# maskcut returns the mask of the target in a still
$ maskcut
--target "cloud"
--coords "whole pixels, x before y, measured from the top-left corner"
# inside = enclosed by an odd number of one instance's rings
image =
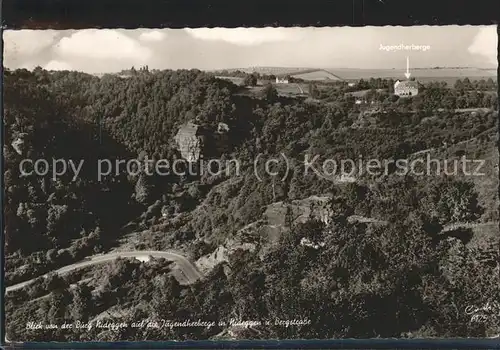
[[[224,41],[232,44],[241,45],[257,45],[272,42],[285,42],[299,40],[302,38],[302,28],[243,28],[238,28],[186,28],[185,30],[193,37],[197,39],[212,41]]]
[[[44,49],[53,45],[58,35],[58,32],[54,30],[5,30],[3,33],[5,52],[14,55],[33,55]]]
[[[497,58],[497,52],[498,38],[497,31],[495,26],[488,26],[480,29],[478,33],[475,37],[471,45],[469,46],[468,51],[473,54],[480,55],[484,57],[491,63],[495,65],[498,63]]]
[[[43,68],[50,71],[51,70],[57,71],[64,70],[73,70],[72,66],[69,64],[68,63],[56,60],[53,60],[51,61]]]
[[[140,64],[148,61],[152,56],[152,51],[148,48],[143,46],[138,42],[125,34],[116,30],[102,29],[90,29],[88,30],[82,30],[62,39],[56,47],[55,52],[62,57],[75,56],[79,58],[85,58],[93,60],[133,60]]]
[[[165,32],[163,31],[158,30],[154,30],[152,31],[148,31],[140,34],[139,39],[140,41],[144,41],[155,42],[164,40],[167,36]]]
[[[51,30],[3,30],[4,50],[4,65],[9,67],[18,68],[25,68],[32,69],[37,65],[32,62],[38,61],[40,56],[43,56],[43,52],[51,48],[56,41],[59,34],[57,31]]]

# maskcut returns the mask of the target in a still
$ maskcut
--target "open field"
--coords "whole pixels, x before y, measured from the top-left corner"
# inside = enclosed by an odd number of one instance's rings
[[[237,85],[238,85],[242,84],[244,79],[239,77],[235,77],[221,76],[216,76],[216,78],[225,80],[230,81],[234,84]]]
[[[468,78],[471,80],[478,80],[491,78],[496,81],[496,70],[492,69],[488,70],[475,68],[454,69],[448,68],[437,69],[423,68],[410,69],[413,77],[422,82],[437,81],[446,81],[448,84],[453,83],[458,79]],[[399,69],[325,69],[345,80],[353,80],[375,78],[391,78],[402,79],[404,76],[405,68]]]
[[[303,84],[291,83],[287,84],[273,84],[279,94],[284,95],[294,95],[307,93],[307,88],[308,87]]]
[[[273,82],[271,82],[278,92],[278,93],[283,95],[287,95],[308,94],[308,83],[298,83],[280,84],[276,84]],[[244,79],[239,77],[216,76],[216,78],[226,80],[231,82],[236,85],[241,85]],[[257,83],[257,86],[250,88],[250,91],[255,92],[253,93],[260,91],[267,82],[268,81],[263,81],[259,80]]]
[[[227,69],[228,72],[241,71],[247,73],[254,73],[273,75],[297,74],[301,72],[314,70],[316,68],[298,67],[246,67],[248,68],[231,69]]]
[[[483,80],[481,79],[488,80],[486,79],[491,78],[495,81],[496,81],[496,77],[490,76],[483,76],[473,77],[469,76],[457,77],[440,77],[438,76],[434,77],[430,76],[426,76],[418,77],[420,76],[415,76],[416,80],[420,82],[421,83],[427,83],[435,81],[443,82],[442,81],[446,82],[449,86],[453,86],[457,80],[461,79],[468,78],[472,81],[477,80]]]
[[[239,70],[247,73],[256,72],[260,74],[289,75],[308,81],[348,80],[354,80],[376,78],[384,78],[403,79],[405,70],[405,67],[389,69],[366,69],[332,68],[321,69],[307,68],[273,67],[255,67],[253,68],[247,68],[228,70],[233,71]],[[491,78],[496,81],[497,77],[496,69],[466,68],[414,68],[410,70],[413,76],[422,83],[433,81],[444,81],[451,85],[458,79],[468,78],[471,80],[478,80]]]
[[[306,81],[341,81],[344,79],[328,71],[324,70],[314,70],[316,71],[305,72],[292,75],[292,77],[299,79],[302,79]]]
[[[308,84],[302,83],[277,84],[276,84],[272,83],[279,95],[286,96],[308,95]],[[240,93],[246,95],[255,95],[260,93],[264,89],[264,85],[259,82],[258,86],[247,87]]]

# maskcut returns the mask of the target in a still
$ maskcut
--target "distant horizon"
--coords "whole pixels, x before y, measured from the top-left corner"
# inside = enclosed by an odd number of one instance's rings
[[[152,68],[151,70],[197,70],[210,72],[214,72],[227,70],[234,71],[240,71],[252,69],[287,69],[306,70],[395,70],[406,69],[404,68],[362,68],[340,67],[304,67],[282,66],[254,66],[252,67],[240,67],[234,68],[234,67],[210,69],[204,69],[195,67],[189,68],[164,68],[160,69],[156,68]],[[429,66],[427,67],[424,66],[420,67],[412,67],[411,70],[434,69],[466,69],[489,70],[497,70],[499,67],[488,67],[466,66],[439,66],[433,67]],[[148,65],[144,65],[142,66],[132,66],[129,68],[125,68],[118,71],[94,72],[87,74],[108,74],[119,73],[122,71],[131,69],[133,67],[137,69]],[[29,71],[34,71],[37,67],[31,68],[11,68],[4,66],[4,69],[11,70],[25,69]],[[71,69],[69,70],[61,70],[64,71],[74,71],[86,73],[80,70]],[[48,71],[57,71],[59,70],[48,69],[38,66],[41,68]]]
[[[298,73],[301,70],[348,70],[371,71],[380,71],[405,70],[405,68],[355,68],[343,67],[339,68],[311,67],[298,67],[276,66],[257,66],[253,67],[226,68],[210,69],[203,69],[194,67],[190,68],[164,68],[160,69],[156,68],[152,68],[151,70],[164,71],[173,70],[171,71],[182,70],[198,70],[208,72],[233,71],[242,71],[253,69],[296,69]],[[469,69],[487,71],[497,70],[497,67],[476,67],[472,66],[454,67],[449,67],[444,66],[440,67],[417,67],[411,68],[411,71],[416,70],[430,70],[447,69],[451,70],[453,69],[460,70]],[[139,69],[145,66],[131,66],[130,68],[126,68],[119,71],[93,72],[85,72],[77,70],[66,70],[69,71],[74,71],[93,75],[114,74],[118,74],[124,71],[132,69],[132,67]],[[60,70],[48,70],[44,68],[42,69],[52,72],[56,72]],[[33,71],[36,67],[32,69],[26,69],[29,71]],[[9,68],[6,69],[15,70]],[[16,69],[22,69],[21,67]]]
[[[372,67],[363,68],[341,67],[316,67],[312,66],[308,67],[281,66],[280,66],[248,66],[250,67],[227,68],[210,69],[206,70],[201,68],[200,70],[210,71],[233,70],[233,71],[240,70],[245,70],[254,68],[261,69],[265,68],[274,69],[299,69],[306,70],[310,69],[325,70],[397,70],[401,69],[405,70],[405,67],[380,68]],[[428,69],[467,69],[490,70],[497,70],[497,67],[493,67],[467,66],[422,66],[418,67],[411,67],[411,70]]]
[[[337,68],[333,67],[305,67],[283,66],[250,66],[248,67],[240,67],[234,68],[234,67],[211,69],[203,69],[195,67],[189,68],[169,68],[159,69],[153,68],[150,70],[198,70],[208,72],[233,71],[244,71],[254,69],[288,69],[300,71],[301,70],[342,70],[379,71],[406,70],[406,67],[380,68],[359,68],[341,67]],[[455,66],[457,67],[449,66],[441,66],[439,67],[412,67],[410,71],[417,70],[444,69],[455,69],[459,70],[466,69],[472,69],[488,71],[497,70],[497,67],[485,67],[463,66]],[[122,71],[131,69],[132,67],[112,72],[97,72],[91,74],[112,74],[119,73]],[[144,66],[133,66],[134,68],[138,69]]]
[[[162,71],[166,71],[170,70],[174,71],[179,70],[198,70],[210,73],[215,73],[223,71],[241,71],[243,72],[251,70],[266,69],[287,69],[296,70],[298,74],[301,71],[309,70],[342,71],[342,70],[349,71],[399,71],[404,72],[406,68],[358,68],[340,67],[342,68],[308,67],[268,66],[255,66],[251,67],[228,68],[208,69],[203,69],[194,67],[190,68],[164,68],[160,69],[156,68],[151,68],[151,70]],[[409,71],[430,70],[467,70],[490,71],[497,71],[499,67],[476,67],[472,66],[452,67],[442,66],[440,67],[414,67]],[[86,72],[79,70],[53,70],[39,67],[49,72],[58,72],[65,71],[78,72],[86,74],[100,76],[108,74],[114,75],[132,69],[132,67],[139,69],[148,65],[141,66],[133,66],[116,71],[94,72]],[[25,69],[32,72],[38,67],[30,68],[17,68],[13,69],[4,66],[4,69],[10,70]],[[294,72],[284,72],[279,74],[294,74]],[[258,72],[261,74],[267,74],[264,72]],[[497,78],[494,74],[491,78]],[[268,73],[271,75],[277,73]]]

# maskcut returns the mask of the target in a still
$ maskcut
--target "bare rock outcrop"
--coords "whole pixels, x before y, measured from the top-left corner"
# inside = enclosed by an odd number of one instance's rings
[[[216,157],[229,150],[229,126],[225,123],[219,123],[215,126],[211,127],[203,126],[192,122],[188,122],[180,127],[175,137],[177,148],[181,154],[182,158],[190,162],[196,162],[202,157]]]
[[[200,126],[191,122],[189,122],[180,127],[175,137],[175,141],[180,152],[182,157],[189,162],[195,162],[199,159],[202,146],[203,142],[203,137],[200,132]]]
[[[11,144],[11,145],[14,149],[19,155],[23,155],[25,153],[26,149],[26,143],[25,139],[27,135],[26,133],[20,133]]]

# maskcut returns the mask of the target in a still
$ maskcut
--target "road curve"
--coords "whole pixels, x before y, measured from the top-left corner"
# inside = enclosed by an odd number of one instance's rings
[[[491,221],[487,222],[481,222],[477,223],[471,222],[458,222],[449,224],[443,227],[443,232],[447,232],[455,230],[460,228],[465,229],[473,229],[477,227],[492,226],[498,226],[500,222],[496,221]]]
[[[82,268],[112,261],[118,258],[133,258],[141,260],[145,260],[150,257],[157,258],[163,258],[175,262],[185,278],[186,284],[191,284],[202,278],[202,275],[195,265],[182,255],[176,252],[170,251],[130,251],[126,252],[114,252],[102,255],[98,255],[92,256],[80,262],[69,265],[63,267],[45,274],[40,277],[45,277],[52,273],[60,275]],[[7,287],[6,288],[6,293],[23,288],[28,285],[34,282],[36,278],[26,281]]]

